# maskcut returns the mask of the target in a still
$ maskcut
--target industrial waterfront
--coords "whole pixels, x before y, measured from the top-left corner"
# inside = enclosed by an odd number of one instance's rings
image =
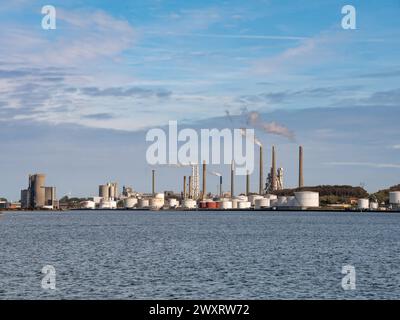
[[[58,201],[56,197],[56,187],[45,185],[46,175],[42,173],[29,175],[28,182],[28,188],[21,190],[21,198],[19,202],[9,203],[5,201],[0,201],[0,209],[5,210],[133,210],[171,210],[204,211],[210,210],[225,211],[248,211],[252,210],[275,211],[356,211],[389,212],[400,211],[400,184],[384,191],[384,198],[377,194],[368,194],[362,187],[342,186],[322,186],[310,187],[304,184],[304,151],[301,145],[298,150],[298,185],[294,188],[284,188],[284,169],[277,166],[275,145],[271,149],[271,165],[264,179],[264,152],[263,147],[260,143],[259,148],[258,191],[254,193],[250,188],[250,174],[243,176],[236,175],[234,161],[230,166],[230,191],[223,192],[223,177],[221,173],[208,170],[206,162],[202,162],[201,171],[198,163],[179,164],[179,166],[191,169],[191,175],[182,175],[182,188],[180,192],[168,191],[158,192],[156,181],[156,169],[151,169],[151,193],[136,192],[132,187],[123,186],[121,193],[117,182],[109,182],[98,186],[98,195],[70,200],[67,196]],[[219,183],[218,192],[214,194],[207,191],[207,175],[217,176]],[[235,194],[235,184],[240,180],[245,183],[245,193]]]

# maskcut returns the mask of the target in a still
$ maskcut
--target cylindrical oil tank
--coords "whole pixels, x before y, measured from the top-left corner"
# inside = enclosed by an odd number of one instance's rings
[[[370,205],[369,206],[371,210],[376,210],[380,207],[379,206],[378,202],[370,202]]]
[[[151,209],[156,210],[161,209],[164,205],[164,197],[160,198],[154,197],[156,198],[151,198],[149,202],[149,205]]]
[[[170,198],[169,200],[168,198],[168,207],[171,208],[176,208],[179,204],[178,200],[174,198]]]
[[[217,203],[213,201],[208,201],[206,204],[207,209],[217,209]]]
[[[147,199],[139,199],[138,203],[138,207],[141,208],[148,208],[149,206],[149,200]]]
[[[237,209],[238,208],[238,204],[239,200],[237,199],[232,199],[232,207],[233,209]]]
[[[369,199],[358,199],[357,205],[358,203],[358,209],[364,210],[369,209]]]
[[[319,207],[319,194],[318,192],[306,191],[302,191],[298,192],[295,192],[295,204],[296,206],[308,208],[309,207]]]
[[[232,201],[226,200],[225,200],[221,202],[220,208],[223,209],[232,209]]]
[[[287,197],[285,196],[281,196],[279,197],[278,198],[277,205],[278,207],[287,206]]]
[[[136,207],[138,203],[138,199],[133,197],[128,197],[130,198],[125,198],[124,201],[124,207],[129,209],[132,208]]]
[[[255,202],[254,207],[255,205],[255,209],[260,209],[270,207],[270,199],[266,198],[262,198],[260,199],[256,199]]]
[[[199,208],[203,208],[201,209],[207,208],[207,202],[209,201],[200,201],[199,204]]]
[[[81,204],[81,208],[84,209],[95,209],[95,202],[93,201],[88,200],[90,201],[83,201]]]
[[[251,208],[251,203],[248,201],[239,201],[238,204],[238,208],[241,209],[247,209]]]
[[[192,199],[185,199],[184,201],[183,199],[182,207],[188,209],[192,209],[196,208],[196,201]]]
[[[400,191],[392,191],[394,192],[389,192],[389,202],[390,204],[400,206]]]
[[[116,209],[117,207],[117,203],[116,201],[104,200],[100,202],[100,209]]]
[[[252,204],[250,205],[254,205],[255,204],[255,200],[257,199],[261,199],[264,197],[260,195],[251,195],[248,197],[248,201]]]

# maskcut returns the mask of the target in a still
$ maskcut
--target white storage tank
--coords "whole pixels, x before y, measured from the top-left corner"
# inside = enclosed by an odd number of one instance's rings
[[[141,208],[148,208],[149,206],[149,200],[147,199],[139,199],[138,203],[138,207]]]
[[[100,204],[100,209],[116,209],[117,207],[117,202],[112,200],[103,200]]]
[[[93,201],[88,200],[90,201],[83,201],[81,204],[81,208],[84,209],[95,209],[95,202]]]
[[[261,199],[264,197],[260,195],[251,195],[248,197],[248,201],[252,204],[250,205],[254,205],[255,204],[255,200],[257,199]]]
[[[156,210],[161,209],[164,205],[164,197],[161,198],[156,196],[155,198],[151,198],[149,202],[149,206],[151,209]]]
[[[371,209],[369,210],[376,210],[380,207],[379,206],[378,202],[370,202],[369,208]]]
[[[229,201],[225,200],[220,203],[220,208],[223,209],[232,209],[232,201]]]
[[[171,208],[175,208],[180,205],[179,204],[178,200],[174,198],[170,198],[169,200],[168,198],[168,207]]]
[[[124,207],[128,209],[130,209],[136,207],[138,202],[138,199],[133,197],[128,197],[130,198],[125,198],[124,201]]]
[[[238,204],[238,208],[241,209],[247,209],[251,208],[251,203],[248,201],[239,201]]]
[[[358,199],[358,209],[363,210],[369,209],[369,199]]]
[[[238,208],[238,204],[239,200],[237,199],[232,199],[232,207],[233,209],[237,209]]]
[[[185,199],[184,201],[183,199],[182,207],[188,209],[192,209],[196,208],[196,201],[192,199]]]
[[[262,198],[260,199],[256,199],[255,202],[255,209],[259,209],[266,208],[270,207],[270,199],[266,198]]]
[[[392,191],[394,192],[389,192],[389,203],[393,205],[395,205],[399,207],[400,207],[400,191]]]
[[[306,191],[302,191],[298,192],[295,192],[295,204],[296,206],[308,208],[309,207],[319,207],[319,194],[318,192]]]
[[[156,199],[163,199],[164,201],[164,194],[162,193],[157,193],[155,196]]]

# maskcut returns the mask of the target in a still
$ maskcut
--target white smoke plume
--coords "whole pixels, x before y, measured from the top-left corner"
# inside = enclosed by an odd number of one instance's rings
[[[264,122],[261,118],[259,113],[254,111],[251,112],[247,114],[247,123],[248,123],[257,128],[261,129],[267,133],[278,135],[285,137],[291,140],[295,140],[295,135],[293,131],[292,131],[286,127],[275,122]]]
[[[214,175],[219,177],[223,175],[222,174],[218,172],[212,171],[208,173],[212,174],[210,175]]]

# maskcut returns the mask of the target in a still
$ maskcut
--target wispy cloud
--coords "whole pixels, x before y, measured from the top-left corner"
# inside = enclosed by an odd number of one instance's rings
[[[400,164],[392,163],[383,163],[363,162],[327,162],[324,164],[332,166],[360,166],[376,168],[399,168],[400,170]]]

